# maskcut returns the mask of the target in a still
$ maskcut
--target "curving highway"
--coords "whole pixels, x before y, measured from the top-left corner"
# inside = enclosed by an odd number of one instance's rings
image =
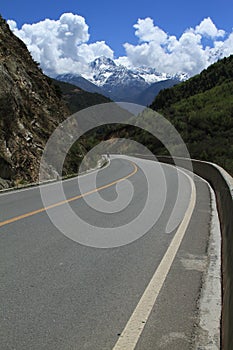
[[[102,350],[109,349],[122,350],[189,349],[194,343],[199,315],[198,304],[203,278],[207,265],[207,252],[211,214],[209,186],[199,178],[192,179],[184,172],[173,167],[142,159],[112,156],[110,164],[101,170],[80,177],[63,181],[64,199],[59,192],[59,184],[53,183],[42,186],[42,193],[46,198],[42,202],[40,189],[36,187],[0,194],[0,349],[5,350],[21,349],[28,350]],[[147,212],[140,217],[145,207]],[[65,232],[60,233],[59,226]]]

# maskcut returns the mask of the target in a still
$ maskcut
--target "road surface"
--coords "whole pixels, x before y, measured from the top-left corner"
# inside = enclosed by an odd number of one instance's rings
[[[34,188],[0,194],[0,350],[77,350],[134,349],[138,350],[173,349],[189,349],[192,345],[198,320],[198,301],[204,272],[206,268],[210,218],[210,196],[207,184],[199,178],[195,178],[196,192],[196,202],[193,196],[192,182],[184,173],[180,173],[182,190],[177,203],[177,178],[175,169],[167,165],[162,165],[166,180],[167,191],[165,199],[161,186],[161,169],[156,162],[140,160],[139,165],[135,166],[135,159],[124,159],[116,158],[111,161],[110,165],[98,172],[96,186],[94,182],[94,173],[82,177],[84,191],[92,202],[98,201],[97,192],[104,200],[113,201],[117,199],[116,184],[120,183],[123,191],[122,201],[127,201],[127,188],[129,180],[134,189],[132,200],[125,210],[121,210],[117,213],[99,213],[88,205],[80,194],[76,178],[64,182],[64,191],[74,212],[93,226],[114,228],[129,223],[138,217],[145,206],[147,195],[147,184],[144,169],[154,175],[153,194],[155,199],[154,207],[150,208],[151,217],[158,206],[165,202],[161,215],[148,232],[129,243],[118,247],[101,249],[80,244],[68,238],[55,227],[43,207],[39,188]],[[177,220],[183,221],[191,202],[193,198],[194,209],[186,219],[187,228],[183,233],[174,256],[169,263],[163,260],[177,233],[178,227],[167,233],[166,227],[175,204]],[[50,196],[51,206],[49,210],[61,217],[62,213],[62,205],[57,197],[56,184],[45,185]],[[164,265],[157,284],[156,273],[162,261]],[[83,230],[82,226],[76,226],[77,232]],[[149,288],[150,283],[155,283]]]

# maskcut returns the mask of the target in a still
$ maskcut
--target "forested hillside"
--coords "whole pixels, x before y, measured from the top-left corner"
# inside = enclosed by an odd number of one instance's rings
[[[86,91],[83,90],[72,84],[52,79],[53,85],[54,85],[58,95],[65,101],[71,113],[74,113],[86,108],[93,106],[98,104],[111,102],[112,101],[108,98],[98,93],[93,93]]]
[[[233,78],[233,55],[223,59],[212,65],[198,75],[197,75],[190,79],[171,88],[161,91],[155,99],[151,106],[154,109],[162,109],[182,100],[207,91],[217,86],[219,86],[227,82],[232,82]]]
[[[233,55],[214,64],[200,74],[172,88],[161,91],[150,107],[155,110],[171,121],[182,136],[187,145],[191,155],[194,158],[211,161],[215,162],[224,167],[233,174]]]

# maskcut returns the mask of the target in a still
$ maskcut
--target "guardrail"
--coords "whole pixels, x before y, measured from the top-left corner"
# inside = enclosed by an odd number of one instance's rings
[[[217,206],[220,222],[222,237],[222,293],[223,297],[222,302],[221,348],[225,350],[233,350],[233,178],[222,168],[216,164],[197,160],[192,160],[193,172],[208,181],[216,194]],[[157,160],[163,163],[173,164],[188,169],[190,168],[190,161],[183,158],[174,158],[163,156],[156,156]],[[149,156],[134,154],[134,156],[146,159],[155,159]]]

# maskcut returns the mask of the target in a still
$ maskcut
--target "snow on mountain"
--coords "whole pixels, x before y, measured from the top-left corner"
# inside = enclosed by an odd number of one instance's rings
[[[77,84],[83,79],[91,84],[91,91],[95,85],[99,92],[116,101],[138,102],[137,97],[140,95],[153,84],[159,83],[168,80],[176,82],[188,79],[187,74],[179,73],[173,76],[165,73],[160,73],[153,68],[142,66],[144,67],[139,67],[129,68],[125,66],[117,64],[111,59],[103,56],[97,58],[89,64],[88,74],[84,74],[81,76],[78,74],[66,74],[58,77],[58,79],[75,84],[83,89],[84,87]]]
[[[95,59],[95,60],[90,63],[90,67],[94,70],[96,69],[98,70],[102,69],[106,69],[110,67],[115,68],[117,66],[115,62],[111,59],[104,56],[102,56]]]
[[[116,65],[114,61],[108,58],[104,57],[100,57],[90,63],[91,76],[89,76],[89,80],[93,83],[98,86],[102,86],[102,87],[111,82],[117,85],[128,85],[129,81],[136,80],[143,80],[140,76],[122,65]]]
[[[113,74],[116,79],[117,79],[127,83],[130,80],[134,79],[139,81],[143,81],[147,84],[152,84],[157,82],[166,80],[171,79],[177,79],[181,81],[186,80],[190,77],[185,73],[179,73],[172,75],[165,73],[159,73],[156,69],[144,66],[140,67],[128,68],[122,65],[117,65],[112,59],[104,57],[99,57],[90,63],[90,70],[91,74],[85,77],[93,83],[98,86],[103,86]]]

